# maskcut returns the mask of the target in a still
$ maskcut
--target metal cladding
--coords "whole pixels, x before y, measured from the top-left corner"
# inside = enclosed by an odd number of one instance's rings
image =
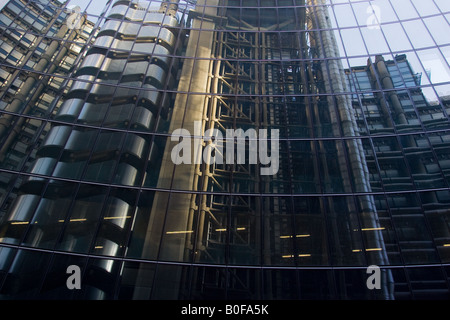
[[[55,191],[54,197],[70,197],[62,187],[58,196],[58,181],[53,179],[48,187],[45,179],[38,178],[34,175],[45,175],[57,178],[77,179],[128,186],[142,185],[146,175],[145,164],[158,163],[158,147],[145,133],[154,132],[158,117],[166,118],[169,99],[163,89],[173,87],[176,62],[172,58],[177,35],[172,28],[178,26],[177,18],[166,14],[164,11],[151,11],[123,1],[115,1],[106,19],[95,40],[77,70],[66,99],[55,116],[56,121],[68,123],[53,124],[37,154],[37,159],[30,171],[33,176],[25,180],[21,188],[24,192],[39,195],[45,187]],[[24,199],[28,199],[31,195],[19,196],[18,204],[11,210],[8,221],[29,217],[32,212],[29,208],[19,205]],[[127,209],[128,196],[119,194],[112,201],[121,201],[122,205],[118,206],[114,205],[109,213],[110,218],[123,216]],[[89,199],[97,197],[94,188],[79,201],[89,203]],[[34,219],[51,213],[37,210],[34,215]],[[110,241],[113,245],[108,249],[112,254],[119,246]],[[66,248],[76,246],[77,239],[73,239],[74,243],[65,243]],[[102,131],[94,130],[92,126],[108,128]],[[17,239],[13,235],[9,242],[15,243]],[[71,123],[85,125],[81,127],[73,127]],[[22,217],[22,210],[27,211],[26,216]]]

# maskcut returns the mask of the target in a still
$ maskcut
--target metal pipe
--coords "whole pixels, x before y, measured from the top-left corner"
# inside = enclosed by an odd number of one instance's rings
[[[25,122],[26,118],[20,117],[18,121],[14,124],[12,129],[10,133],[3,144],[0,149],[0,160],[3,160],[6,152],[22,129],[22,127]],[[47,82],[40,82],[33,95],[31,99],[27,103],[25,108],[22,114],[28,114],[38,98],[41,95],[47,84]],[[56,69],[58,65],[64,58],[69,50],[67,43],[59,52],[55,58],[50,64],[50,66],[47,71],[47,73],[52,74]],[[69,35],[68,42],[72,41],[78,33],[74,31]],[[9,119],[10,124],[12,119]],[[81,22],[84,23],[84,20]],[[13,116],[9,117],[13,118]],[[57,40],[54,41],[58,42]]]
[[[162,1],[160,8],[160,12],[163,12],[170,16],[175,17],[176,17],[178,10],[178,8],[179,0],[171,0],[167,1],[167,0],[163,2]]]

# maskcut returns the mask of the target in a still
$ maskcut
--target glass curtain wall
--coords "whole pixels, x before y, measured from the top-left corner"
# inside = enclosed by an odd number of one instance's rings
[[[450,50],[449,5],[446,0],[265,0],[113,1],[96,6],[92,2],[72,1],[83,9],[92,26],[73,66],[52,102],[59,104],[52,112],[27,114],[11,108],[0,120],[9,116],[41,123],[46,129],[33,134],[25,157],[28,165],[8,167],[5,157],[0,167],[3,190],[0,229],[0,297],[5,298],[128,299],[448,299],[450,295],[450,230],[449,145]],[[82,290],[68,290],[66,268],[75,264],[82,269]],[[372,264],[381,267],[381,290],[368,290],[366,268]],[[25,10],[38,1],[22,2]],[[7,89],[12,98],[18,94]],[[6,111],[8,100],[2,99]]]

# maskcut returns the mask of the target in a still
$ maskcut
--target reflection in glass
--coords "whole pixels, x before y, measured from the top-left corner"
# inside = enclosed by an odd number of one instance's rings
[[[339,299],[448,298],[448,270],[438,265],[450,262],[449,190],[450,182],[449,69],[448,0],[407,0],[349,1],[332,0],[276,1],[114,1],[85,5],[88,15],[79,31],[66,28],[67,13],[54,0],[39,1],[43,14],[36,15],[36,3],[8,2],[0,13],[0,21],[7,26],[0,37],[0,294],[5,298],[132,299]],[[80,292],[69,292],[64,284],[65,270],[69,264],[81,265],[84,286]],[[278,146],[276,173],[261,174],[267,163],[250,161],[265,147]],[[382,267],[383,290],[367,290],[365,267],[374,264]],[[178,158],[204,156],[228,161],[174,163],[172,156],[175,145],[189,141],[189,148],[178,154]],[[237,152],[242,146],[245,153],[228,158],[227,141]],[[270,133],[265,141],[254,137],[265,128]],[[180,139],[171,135],[177,128],[186,130]],[[235,134],[239,128],[246,138]]]

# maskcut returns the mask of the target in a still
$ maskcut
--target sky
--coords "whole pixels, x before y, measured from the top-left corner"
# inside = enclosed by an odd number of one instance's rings
[[[93,15],[100,15],[108,0],[67,0],[67,6],[78,6],[80,7],[82,12],[86,11],[88,14]]]
[[[358,66],[367,64],[367,56],[373,57],[378,54],[383,54],[387,60],[391,60],[396,54],[406,54],[415,72],[422,73],[422,85],[441,84],[436,87],[438,95],[450,95],[450,82],[450,72],[449,64],[450,58],[450,0],[324,0],[330,5],[329,9],[332,25],[336,30],[335,34],[342,57],[348,56],[355,57],[348,60],[343,59],[344,66]],[[100,15],[108,0],[68,0],[68,6],[77,5],[84,11],[91,15]],[[432,88],[425,89],[428,99],[437,100]],[[90,20],[95,21],[95,16],[89,16]],[[342,30],[337,32],[337,26]],[[436,49],[436,44],[441,47]]]

